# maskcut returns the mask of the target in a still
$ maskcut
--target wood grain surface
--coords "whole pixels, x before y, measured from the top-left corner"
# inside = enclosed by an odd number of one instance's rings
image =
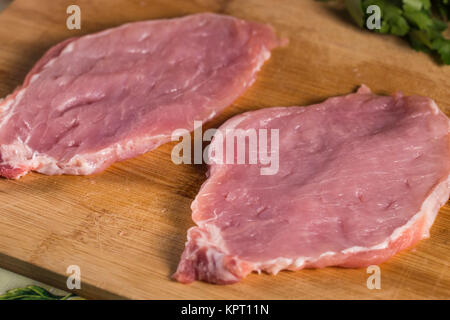
[[[370,290],[365,286],[368,275],[365,269],[330,268],[281,273],[276,276],[252,274],[239,284],[219,286],[198,282],[186,286],[169,279],[176,267],[186,239],[186,230],[192,225],[190,205],[205,177],[205,166],[176,165],[171,162],[170,153],[174,144],[166,144],[154,151],[134,159],[113,165],[104,173],[91,176],[48,176],[32,173],[17,181],[0,180],[0,266],[61,288],[66,289],[66,268],[70,265],[80,265],[82,286],[76,293],[88,298],[213,299],[407,299],[450,298],[449,247],[450,206],[442,208],[431,231],[431,238],[421,242],[413,249],[399,254],[381,266],[381,290]],[[232,116],[244,111],[274,106],[305,105],[321,101],[328,97],[352,92],[363,82],[377,93],[385,94],[400,90],[407,94],[419,94],[432,97],[446,114],[450,116],[450,66],[443,66],[426,54],[416,52],[400,39],[361,31],[351,23],[347,14],[340,7],[307,0],[249,0],[243,1],[185,0],[82,0],[15,0],[0,16],[0,96],[4,97],[20,84],[32,66],[49,47],[68,37],[86,34],[133,21],[181,16],[198,12],[220,12],[238,17],[272,24],[280,35],[291,39],[288,47],[275,50],[271,59],[263,68],[252,88],[209,125],[216,127]],[[67,30],[66,25],[66,7],[74,3],[81,7],[82,21],[81,30]]]

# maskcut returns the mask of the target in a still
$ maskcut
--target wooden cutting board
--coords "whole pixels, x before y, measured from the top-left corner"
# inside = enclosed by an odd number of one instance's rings
[[[175,270],[186,239],[186,230],[191,226],[190,205],[205,178],[205,166],[174,165],[169,158],[173,144],[167,144],[154,151],[135,159],[116,164],[103,173],[92,176],[48,176],[32,173],[17,181],[0,180],[0,266],[66,290],[66,270],[69,265],[80,265],[82,286],[76,293],[89,298],[222,299],[405,299],[450,298],[449,248],[450,206],[442,208],[431,231],[431,238],[423,241],[414,249],[399,254],[381,266],[381,290],[369,290],[366,285],[368,275],[365,269],[330,268],[295,272],[282,272],[276,276],[252,274],[239,284],[219,286],[198,282],[188,285],[178,284],[169,278]],[[403,40],[362,31],[351,23],[347,14],[338,7],[307,0],[249,0],[245,1],[181,0],[162,1],[128,0],[38,1],[16,0],[0,16],[0,96],[4,97],[23,81],[26,74],[47,48],[69,37],[94,32],[132,21],[181,16],[197,12],[212,11],[272,24],[280,35],[290,38],[289,47],[275,50],[272,58],[263,68],[254,86],[209,126],[217,126],[232,116],[247,110],[273,106],[304,105],[319,102],[328,97],[352,92],[363,82],[377,93],[391,93],[399,89],[408,94],[421,94],[433,98],[446,113],[450,116],[450,66],[442,66],[425,54],[412,51]],[[82,18],[81,30],[70,31],[66,27],[66,7],[74,3],[80,5]]]

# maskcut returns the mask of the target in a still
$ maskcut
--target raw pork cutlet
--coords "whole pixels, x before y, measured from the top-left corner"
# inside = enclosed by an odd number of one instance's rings
[[[64,41],[50,49],[37,63],[27,76],[22,86],[0,103],[0,175],[9,178],[19,178],[32,170],[49,175],[60,174],[86,175],[102,171],[112,163],[145,153],[170,140],[171,133],[178,128],[193,129],[194,120],[205,121],[213,117],[240,96],[254,82],[256,73],[270,56],[270,51],[280,44],[270,26],[215,14],[198,14],[176,19],[148,21],[132,23],[98,33]]]
[[[271,108],[242,114],[231,119],[218,129],[223,132],[227,129],[279,129],[279,172],[274,175],[260,175],[260,165],[222,165],[212,156],[208,177],[192,205],[193,219],[198,226],[189,229],[186,247],[174,278],[183,283],[199,280],[221,284],[235,283],[254,270],[276,274],[283,269],[293,270],[331,266],[360,267],[382,263],[398,252],[429,236],[429,230],[439,210],[449,198],[449,120],[431,99],[418,96],[403,97],[400,93],[390,97],[373,95],[364,85],[357,93],[329,99],[320,104],[305,107]]]

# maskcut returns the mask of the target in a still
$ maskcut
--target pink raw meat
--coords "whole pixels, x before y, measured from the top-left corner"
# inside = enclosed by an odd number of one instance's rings
[[[429,236],[429,231],[441,206],[445,204],[449,196],[450,147],[449,142],[449,120],[429,97],[396,95],[392,97],[374,95],[364,85],[357,93],[329,99],[320,104],[305,107],[271,108],[238,115],[221,126],[220,130],[232,128],[248,129],[255,128],[279,129],[279,172],[274,175],[260,175],[261,165],[218,164],[213,156],[208,177],[192,205],[193,219],[198,226],[189,229],[186,247],[174,278],[183,283],[199,280],[221,284],[235,283],[253,271],[263,271],[275,274],[283,269],[293,270],[331,266],[360,267],[382,263],[398,252]]]
[[[194,120],[206,121],[220,112],[242,94],[254,81],[257,72],[269,57],[272,49],[278,46],[279,42],[270,26],[214,14],[198,14],[177,19],[149,21],[132,23],[98,33],[64,41],[50,49],[37,63],[27,76],[22,86],[0,103],[0,175],[9,178],[19,178],[32,170],[46,174],[71,174],[86,175],[102,171],[111,164],[149,151],[170,140],[171,134],[175,129],[183,128],[192,130]]]

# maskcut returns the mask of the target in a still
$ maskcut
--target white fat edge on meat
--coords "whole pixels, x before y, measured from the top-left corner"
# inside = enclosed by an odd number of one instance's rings
[[[260,52],[253,60],[254,61],[256,60],[255,66],[252,71],[252,73],[253,77],[248,81],[250,82],[244,82],[243,84],[244,88],[248,88],[252,86],[256,80],[256,78],[254,75],[258,73],[261,69],[264,64],[271,56],[271,51],[269,50],[263,45]]]
[[[271,52],[263,45],[259,54],[253,59],[257,61],[256,62],[255,66],[252,71],[253,75],[257,74],[261,69],[264,64],[271,56]],[[245,82],[244,85],[245,88],[248,88],[253,85],[253,84],[256,80],[256,76],[253,76],[250,80],[249,82]]]
[[[224,258],[229,254],[226,245],[219,228],[210,224],[204,224],[201,228],[196,226],[189,229],[186,243],[186,247],[190,243],[195,243],[195,250],[191,252],[189,257],[187,259],[195,258],[198,250],[206,248],[207,266],[208,271],[207,274],[214,274],[224,281],[234,282],[239,280],[239,278],[229,271],[225,266]],[[200,237],[191,238],[191,232],[196,229],[200,230]]]
[[[164,139],[168,139],[169,135],[160,134],[160,135],[140,137],[134,139],[122,141],[98,151],[92,153],[78,154],[74,155],[70,160],[62,164],[58,162],[57,167],[60,169],[55,171],[54,165],[49,168],[40,168],[38,172],[49,174],[60,174],[65,173],[65,174],[88,175],[94,173],[98,170],[102,163],[104,163],[113,157],[120,158],[120,155],[125,154],[134,150],[136,146],[147,146],[146,149],[151,150],[163,143]],[[158,142],[158,139],[160,143],[150,143],[154,141]],[[94,157],[94,161],[90,160]]]
[[[426,220],[422,229],[415,232],[420,232],[420,239],[429,238],[429,231],[436,217],[440,207],[445,204],[449,197],[450,193],[450,175],[436,186],[423,203],[419,211],[405,224],[395,229],[391,235],[384,241],[371,247],[364,247],[356,246],[345,249],[338,252],[334,252],[330,251],[322,253],[318,258],[304,257],[291,258],[281,257],[261,262],[256,263],[248,261],[243,261],[253,266],[254,271],[260,272],[264,271],[275,274],[282,270],[297,270],[302,268],[306,265],[315,263],[325,256],[333,256],[339,254],[348,254],[381,250],[388,248],[389,244],[400,238],[404,232],[409,230],[418,220],[425,216]]]
[[[434,115],[440,115],[445,117],[448,118],[446,114],[440,109],[434,100],[431,100],[430,103],[430,107]],[[450,132],[450,118],[448,121],[449,125],[448,132]]]
[[[18,137],[13,143],[0,145],[0,153],[2,156],[3,163],[11,166],[12,167],[17,167],[16,164],[20,164],[20,167],[26,167],[26,170],[21,174],[15,177],[17,179],[28,173],[28,169],[33,167],[42,161],[52,161],[48,159],[42,159]]]
[[[207,222],[217,219],[217,215],[210,219],[198,222],[196,227],[191,227],[188,231],[188,239],[186,244],[194,240],[198,247],[207,247],[209,250],[211,246],[218,248],[224,255],[228,255],[229,251],[222,235],[222,231],[218,227],[213,224]],[[199,229],[201,236],[200,238],[191,239],[190,235],[190,231],[195,229]]]
[[[208,268],[212,274],[216,274],[220,275],[220,279],[224,281],[233,282],[234,282],[240,279],[233,274],[228,270],[225,267],[224,259],[226,255],[219,251],[209,248],[208,248],[206,252],[206,254],[208,262]]]
[[[84,175],[88,175],[94,173],[98,170],[99,166],[113,156],[117,157],[123,152],[129,152],[133,150],[135,145],[143,145],[147,144],[153,140],[160,141],[170,136],[166,135],[158,135],[156,136],[144,137],[117,143],[98,152],[81,154],[77,154],[67,161],[63,162],[59,161],[53,157],[32,150],[25,142],[18,138],[11,144],[0,146],[0,152],[3,158],[3,163],[8,164],[14,167],[19,164],[37,172],[49,175],[65,174]],[[90,160],[94,155],[95,161]],[[19,178],[27,173],[27,172],[17,177]],[[152,144],[150,150],[156,145]]]
[[[430,105],[432,110],[435,115],[439,114],[441,112],[439,108],[435,102],[433,101],[431,101],[431,105]]]
[[[71,52],[74,50],[74,42],[70,42],[61,52],[60,56]]]

